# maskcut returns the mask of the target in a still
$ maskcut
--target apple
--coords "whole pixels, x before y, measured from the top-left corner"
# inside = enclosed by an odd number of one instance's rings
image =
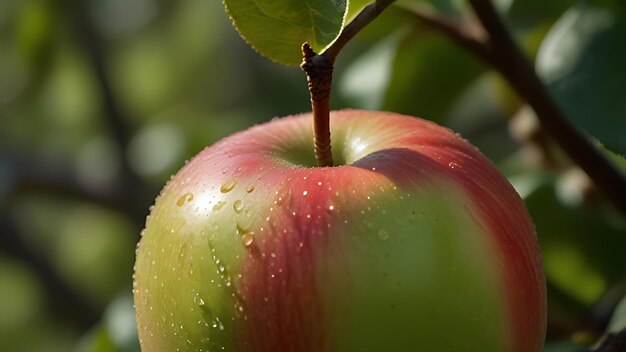
[[[498,351],[534,352],[542,349],[546,324],[546,292],[541,260],[533,224],[520,198],[510,184],[477,149],[448,129],[420,119],[387,112],[344,110],[331,113],[335,167],[314,167],[311,114],[276,119],[226,138],[200,152],[169,181],[153,207],[138,247],[134,280],[134,297],[142,351]]]

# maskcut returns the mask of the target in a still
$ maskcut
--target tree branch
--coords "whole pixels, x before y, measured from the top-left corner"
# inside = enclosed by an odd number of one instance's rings
[[[429,26],[445,34],[460,46],[473,53],[484,60],[488,61],[488,52],[486,49],[486,42],[487,38],[482,28],[474,25],[474,23],[467,20],[463,20],[444,15],[432,10],[422,9],[405,9],[406,13]]]
[[[437,17],[421,14],[415,15],[425,23],[446,34],[462,46],[467,48],[496,69],[534,110],[542,126],[558,144],[571,159],[583,169],[610,202],[622,213],[626,215],[626,177],[593,143],[588,136],[584,134],[571,124],[539,78],[533,67],[522,52],[517,46],[508,30],[503,23],[492,3],[487,0],[469,0],[471,5],[487,36],[484,41],[476,41],[468,39],[461,26],[453,26]]]

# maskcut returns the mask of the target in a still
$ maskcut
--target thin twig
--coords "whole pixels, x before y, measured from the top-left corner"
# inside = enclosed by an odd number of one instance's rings
[[[306,72],[313,114],[314,149],[318,167],[333,166],[330,133],[330,96],[334,63],[338,55],[345,45],[361,30],[381,14],[394,0],[376,0],[365,7],[343,30],[339,36],[324,53],[320,54],[315,53],[307,42],[302,45],[303,61],[301,68]]]
[[[333,63],[340,52],[347,43],[359,32],[380,15],[388,6],[392,4],[396,0],[376,0],[368,5],[344,28],[339,36],[323,54],[329,58]]]
[[[462,32],[463,28],[459,26],[454,26],[442,21],[438,17],[421,15],[417,16],[425,23],[449,36],[458,43],[465,47],[499,71],[502,75],[518,93],[534,110],[542,126],[573,161],[581,167],[617,209],[626,215],[626,177],[593,143],[588,136],[584,134],[571,124],[539,78],[533,67],[514,41],[510,33],[503,23],[492,3],[486,0],[470,0],[471,5],[487,36],[484,41],[477,41],[469,39],[468,35]]]

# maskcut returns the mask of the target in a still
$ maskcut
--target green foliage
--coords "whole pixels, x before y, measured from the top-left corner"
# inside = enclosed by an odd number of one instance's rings
[[[302,60],[300,46],[307,41],[316,52],[320,52],[336,38],[342,28],[348,7],[347,0],[224,0],[226,9],[238,31],[248,43],[262,54],[277,62],[287,65],[298,65]]]
[[[626,12],[593,5],[579,5],[566,12],[552,28],[542,45],[537,60],[537,68],[568,116],[572,121],[598,139],[610,149],[623,155],[626,154],[626,140],[625,136],[626,126],[626,102],[623,98],[623,86],[626,81],[626,71],[623,66],[626,61],[626,45],[623,44],[626,37]]]

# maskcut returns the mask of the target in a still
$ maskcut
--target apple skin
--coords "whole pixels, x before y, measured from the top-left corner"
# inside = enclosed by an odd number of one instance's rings
[[[200,152],[171,179],[157,199],[138,245],[133,288],[142,351],[498,351],[534,352],[542,349],[546,324],[545,282],[533,224],[518,194],[487,158],[455,133],[430,122],[393,113],[347,110],[331,112],[335,167],[313,167],[311,114],[276,119],[233,135]]]

